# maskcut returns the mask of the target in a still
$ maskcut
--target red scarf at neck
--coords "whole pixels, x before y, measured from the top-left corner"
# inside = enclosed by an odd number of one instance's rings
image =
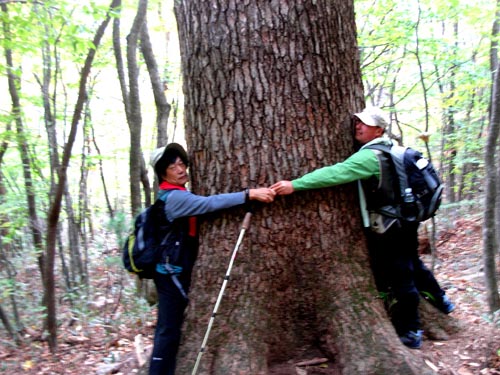
[[[162,181],[158,187],[162,190],[181,190],[185,191],[187,190],[184,186],[174,185],[166,181]],[[196,217],[192,216],[194,217],[189,217],[189,230],[188,234],[192,237],[196,237],[197,233],[197,226]]]
[[[184,186],[174,185],[166,181],[162,181],[159,186],[160,189],[163,190],[187,190]]]

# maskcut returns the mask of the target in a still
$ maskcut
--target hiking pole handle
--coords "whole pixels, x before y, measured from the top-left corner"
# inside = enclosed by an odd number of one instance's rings
[[[247,212],[244,218],[242,226],[242,229],[247,230],[249,227],[252,214],[251,212]]]

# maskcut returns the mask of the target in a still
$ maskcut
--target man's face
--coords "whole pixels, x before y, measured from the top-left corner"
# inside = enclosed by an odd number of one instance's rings
[[[176,161],[168,166],[166,169],[164,178],[168,183],[179,186],[184,186],[188,180],[187,167],[184,163],[180,157],[177,157]]]
[[[380,137],[383,133],[383,129],[377,126],[369,126],[365,124],[357,118],[355,118],[355,138],[359,143],[363,145],[371,141],[376,138]]]

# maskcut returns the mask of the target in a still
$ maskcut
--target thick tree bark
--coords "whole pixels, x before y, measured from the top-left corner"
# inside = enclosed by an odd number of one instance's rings
[[[268,2],[207,1],[184,0],[176,2],[175,8],[179,29],[184,81],[186,132],[191,161],[192,189],[199,194],[235,191],[246,187],[267,186],[278,180],[294,178],[319,167],[343,160],[353,152],[350,113],[363,107],[363,94],[356,41],[353,5],[351,1],[339,0]],[[282,197],[270,206],[254,205],[255,213],[235,264],[200,366],[201,374],[269,374],[274,365],[293,359],[303,359],[303,353],[320,353],[329,359],[332,370],[346,374],[424,374],[433,372],[399,342],[375,289],[369,265],[359,214],[355,185],[297,193],[289,197]],[[190,303],[178,363],[178,374],[190,374],[194,364],[239,231],[244,209],[235,209],[215,216],[201,227],[200,255],[194,272]]]

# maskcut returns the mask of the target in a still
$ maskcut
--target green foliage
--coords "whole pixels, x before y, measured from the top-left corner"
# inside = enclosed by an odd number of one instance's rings
[[[381,292],[383,291],[379,292],[379,297],[383,302],[387,309],[390,315],[390,313],[392,308],[397,302],[397,300],[391,293],[387,292]]]
[[[472,171],[463,175],[464,192],[476,192],[484,174],[482,155],[484,134],[487,123],[491,78],[489,63],[490,36],[495,4],[487,1],[431,0],[410,1],[384,0],[355,0],[362,71],[367,103],[390,108],[397,119],[406,142],[411,146],[415,135],[425,130],[427,116],[430,122],[431,148],[444,156],[456,151],[452,171],[458,175],[472,165]],[[8,14],[0,11],[0,21],[9,26],[10,34],[0,31],[1,56],[8,48],[12,53],[14,66],[11,72],[19,78],[24,130],[22,136],[28,146],[37,214],[43,229],[47,217],[52,179],[57,179],[57,171],[51,168],[49,157],[56,149],[61,156],[72,117],[82,63],[88,51],[93,48],[92,40],[97,26],[105,16],[110,1],[99,0],[76,2],[68,0],[48,0],[41,2],[8,2]],[[143,323],[151,309],[147,303],[137,298],[134,282],[123,270],[119,251],[131,227],[130,215],[121,207],[128,207],[128,150],[130,142],[116,70],[110,27],[97,54],[91,75],[92,88],[88,90],[88,122],[95,132],[80,132],[76,145],[69,169],[68,189],[73,196],[90,194],[88,213],[92,227],[80,233],[90,244],[88,264],[94,282],[102,273],[93,271],[102,266],[124,283],[125,314],[118,320],[126,324],[127,318],[140,316]],[[0,101],[0,141],[8,144],[1,168],[2,178],[6,191],[0,198],[3,244],[13,247],[9,258],[19,272],[13,280],[1,274],[2,299],[15,295],[21,305],[22,319],[40,327],[45,311],[40,307],[42,295],[37,253],[33,248],[22,163],[19,154],[19,139],[13,115],[6,78],[7,69],[4,57],[0,62],[0,89],[5,100]],[[149,4],[148,27],[156,34],[152,38],[162,78],[168,86],[169,94],[181,92],[179,56],[165,48],[165,34],[172,33],[170,42],[174,42],[176,27],[169,1],[152,0]],[[74,303],[69,313],[83,322],[99,322],[100,312],[89,309],[87,297],[92,298],[101,292],[77,285],[60,299],[63,305]],[[140,65],[140,83],[146,88],[141,92],[147,147],[154,144],[155,107],[144,65]],[[49,146],[41,88],[44,72],[51,75],[47,94],[53,111],[56,147]],[[136,2],[124,2],[123,9],[113,14],[122,20],[122,49],[137,6]],[[109,220],[100,174],[101,162],[114,214]],[[465,212],[481,205],[474,199],[455,206],[444,204],[441,210],[456,209]],[[84,192],[80,184],[83,172],[80,162],[84,149],[89,186]],[[454,128],[442,141],[441,136],[452,115]],[[109,294],[114,298],[119,294],[114,283]],[[62,246],[67,252],[67,239],[62,235]],[[74,210],[82,209],[74,198]],[[395,302],[383,295],[389,305]],[[429,108],[424,107],[424,94]],[[65,216],[60,221],[64,230]],[[82,228],[88,223],[82,218]]]
[[[486,313],[482,315],[483,320],[498,327],[500,327],[500,310],[498,310],[492,313]],[[499,355],[500,357],[500,349],[497,350],[497,355]]]
[[[164,76],[165,82],[169,85],[171,85],[179,81],[180,75],[181,74],[180,69],[180,64],[176,64],[171,62],[165,66]]]
[[[6,267],[2,266],[0,273],[0,287],[2,291],[0,295],[0,300],[9,318],[9,321],[14,322],[13,315],[11,308],[11,300],[14,299],[17,304],[17,309],[21,314],[21,320],[23,325],[34,327],[38,326],[39,322],[44,320],[45,314],[45,310],[41,303],[43,294],[39,284],[39,276],[36,257],[36,252],[25,247],[18,241],[14,242],[10,242],[9,263]],[[7,272],[7,267],[12,270],[12,278]],[[18,237],[26,236],[25,232],[18,234]],[[3,247],[2,251],[6,251],[7,247]],[[4,239],[2,238],[3,245],[5,245]]]
[[[124,296],[124,320],[128,321],[133,318],[136,324],[144,325],[148,320],[148,316],[151,312],[154,307],[149,304],[146,299],[139,295],[136,286],[134,282],[127,284],[127,287],[123,290]],[[126,276],[131,279],[137,276]]]
[[[0,291],[1,289],[0,297],[0,301],[7,299],[15,290],[15,285],[14,280],[7,278],[3,278],[1,279],[0,280]]]
[[[123,268],[123,264],[122,259],[120,255],[116,255],[118,256],[108,256],[104,258],[104,265],[111,268],[116,268],[117,270],[121,270],[119,269]]]
[[[102,0],[78,2],[66,0],[48,0],[41,2],[7,2],[8,13],[0,12],[0,45],[0,91],[4,100],[0,101],[0,141],[7,146],[1,160],[0,226],[3,245],[15,273],[11,278],[3,267],[0,271],[1,300],[11,322],[13,318],[10,303],[13,296],[17,302],[21,323],[42,331],[46,310],[42,307],[43,289],[39,267],[39,257],[45,248],[34,250],[25,179],[25,167],[30,170],[38,227],[44,237],[53,185],[58,179],[58,171],[49,158],[57,152],[59,159],[65,146],[77,96],[81,68],[89,49],[95,48],[92,42],[97,27],[106,15],[110,2]],[[120,248],[131,226],[129,215],[121,207],[128,207],[128,153],[130,141],[115,64],[111,28],[108,27],[93,64],[87,96],[85,118],[79,120],[89,126],[83,130],[80,124],[68,171],[68,190],[71,196],[66,203],[74,210],[81,248],[69,250],[67,234],[68,219],[66,206],[61,212],[56,263],[56,284],[61,294],[57,296],[59,321],[74,320],[83,328],[103,324],[122,324],[136,327],[138,321],[147,322],[151,308],[147,302],[136,297],[134,281],[122,267]],[[165,14],[172,14],[170,1],[151,0],[148,22],[160,72],[164,72],[164,80],[169,86],[169,95],[179,93],[180,64],[178,56],[164,49],[166,28],[176,39],[175,19],[159,20]],[[141,105],[144,112],[145,132],[155,133],[155,107],[147,71],[137,50],[140,65]],[[11,71],[18,79],[22,130],[12,113],[12,103],[8,86],[5,54],[7,50],[12,54],[13,66]],[[121,10],[112,16],[121,17],[122,32],[121,39],[123,52],[137,6],[135,2],[125,2]],[[85,263],[91,279],[88,286],[71,273],[78,273],[70,259],[76,251]],[[125,314],[111,316],[113,304],[125,301]],[[29,165],[23,166],[19,148],[25,144],[30,158]],[[61,254],[70,270],[69,282],[61,267]],[[106,182],[110,208],[104,198],[102,177]],[[52,135],[56,144],[49,144],[48,133]],[[98,304],[104,294],[106,298],[104,306]],[[147,142],[153,144],[152,135]],[[46,91],[41,91],[45,81]]]
[[[414,143],[417,135],[424,131],[434,135],[431,139],[432,151],[441,154],[443,158],[450,158],[450,150],[454,150],[451,170],[443,171],[445,182],[449,173],[463,175],[460,180],[468,183],[454,188],[470,192],[475,188],[471,182],[479,180],[469,169],[470,165],[482,165],[484,142],[483,132],[486,126],[491,84],[491,70],[489,64],[491,32],[495,10],[494,2],[481,1],[463,2],[452,0],[422,0],[414,2],[355,0],[362,71],[367,103],[390,109],[397,121],[398,129],[393,128],[392,132],[403,137],[404,143],[410,146],[422,146]]]
[[[118,244],[119,248],[122,248],[125,242],[126,238],[130,232],[132,224],[127,214],[123,211],[117,211],[112,219],[111,218],[107,224],[107,229],[113,232],[118,240]]]

